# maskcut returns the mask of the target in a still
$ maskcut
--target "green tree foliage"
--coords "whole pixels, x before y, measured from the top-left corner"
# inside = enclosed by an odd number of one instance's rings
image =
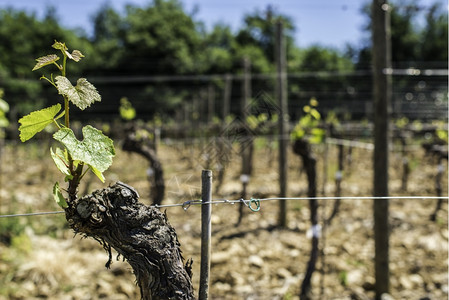
[[[204,51],[200,54],[199,59],[201,71],[211,74],[222,74],[231,73],[234,62],[234,54],[238,46],[237,42],[229,26],[224,24],[216,24],[210,33],[206,33],[202,43]]]
[[[73,41],[73,46],[85,49],[87,53],[90,53],[90,43],[84,38],[77,35],[74,31],[66,30],[59,26],[53,9],[49,8],[43,20],[38,20],[34,14],[29,14],[23,11],[17,11],[10,9],[0,11],[0,81],[8,96],[8,102],[21,112],[27,111],[35,108],[41,105],[46,99],[42,86],[35,80],[30,80],[35,78],[30,71],[30,66],[33,65],[35,57],[39,57],[43,55],[42,49],[44,49],[56,39]],[[72,72],[76,74],[80,72],[81,68],[74,66]],[[23,99],[29,99],[33,101],[23,101]]]
[[[121,60],[122,68],[135,74],[143,73],[158,74],[183,74],[190,73],[195,71],[195,54],[200,51],[200,35],[196,29],[196,25],[191,16],[187,15],[179,1],[175,0],[163,1],[165,0],[154,0],[152,4],[147,7],[142,8],[131,6],[127,6],[127,15],[124,26],[128,29],[124,43],[125,52]]]
[[[314,71],[348,71],[352,70],[353,65],[349,57],[346,57],[336,50],[330,48],[326,48],[315,45],[305,49],[301,51],[301,61],[299,65],[299,70],[307,72]]]
[[[421,56],[423,60],[428,61],[448,62],[448,11],[438,3],[431,6],[426,15],[426,24],[421,32],[422,40]]]
[[[93,16],[94,35],[92,39],[95,48],[100,55],[96,57],[103,60],[97,62],[95,69],[99,67],[104,69],[118,71],[123,74],[141,75],[139,74],[151,75],[155,74],[160,75],[183,74],[195,72],[197,67],[195,63],[197,54],[200,50],[201,36],[193,17],[187,14],[179,1],[175,0],[155,0],[143,7],[127,4],[125,16],[121,16],[110,6],[105,6]],[[108,58],[106,62],[103,58]]]
[[[242,74],[244,57],[251,61],[251,73],[256,74],[272,74],[275,70],[274,44],[275,38],[275,25],[278,20],[283,20],[289,73],[332,71],[351,71],[354,65],[349,58],[358,58],[358,67],[368,69],[370,62],[370,39],[366,40],[361,47],[352,46],[348,48],[349,55],[343,55],[340,51],[318,45],[306,48],[297,47],[293,38],[294,26],[290,18],[277,12],[269,6],[263,10],[257,10],[244,16],[243,26],[234,33],[228,25],[222,23],[216,24],[210,31],[206,31],[201,23],[195,20],[195,14],[186,12],[180,0],[153,0],[144,6],[128,5],[124,13],[120,14],[110,5],[103,6],[92,18],[93,34],[89,41],[81,32],[67,30],[61,27],[55,9],[49,9],[45,17],[40,20],[34,15],[22,11],[0,10],[0,83],[8,95],[8,100],[16,110],[18,102],[24,98],[32,100],[25,105],[21,102],[20,112],[29,111],[46,102],[51,102],[54,97],[34,79],[28,70],[34,58],[43,56],[42,49],[55,40],[69,40],[74,48],[82,49],[87,63],[70,66],[70,73],[76,75],[83,74],[116,76],[127,81],[122,84],[96,84],[110,107],[120,105],[120,98],[125,94],[133,99],[133,104],[140,115],[156,113],[171,114],[187,101],[197,96],[206,84],[202,81],[183,83],[171,81],[133,82],[131,76],[147,76],[205,74]],[[426,8],[424,13],[415,0],[393,0],[392,23],[393,58],[396,62],[427,61],[443,62],[437,66],[447,65],[447,11],[437,4]],[[290,97],[301,103],[295,107],[301,107],[313,96],[318,97],[322,104],[338,99],[336,95],[346,95],[346,84],[342,78],[323,78],[319,72],[314,78],[303,79],[296,77],[289,78]],[[82,83],[72,86],[65,85],[60,79],[60,83],[66,93],[81,95],[83,89],[90,89]],[[275,90],[272,81],[264,82],[253,80],[252,85],[253,90]],[[232,99],[240,100],[240,81],[233,80]],[[55,63],[48,56],[42,65]],[[416,22],[420,14],[425,16],[422,23]],[[217,80],[212,84],[221,85],[225,84]],[[313,94],[318,90],[328,94]],[[369,17],[369,6],[364,12]],[[369,20],[365,30],[369,33]]]
[[[106,6],[93,17],[94,29],[93,44],[99,55],[92,72],[103,74],[125,76],[136,76],[140,75],[151,76],[193,74],[203,71],[198,64],[199,57],[202,52],[202,36],[199,29],[198,23],[194,21],[193,17],[185,12],[181,2],[174,0],[155,0],[142,7],[131,5],[126,6],[126,13],[122,17],[110,7]],[[150,85],[137,85],[133,91],[133,100],[138,111],[144,110],[149,114],[158,112],[170,114],[174,111],[187,95],[186,89],[179,88],[175,82],[154,82]],[[109,87],[103,93],[105,97],[114,99],[115,105],[119,106],[119,101],[123,88],[119,86]]]
[[[395,65],[404,66],[418,66],[423,63],[427,65],[431,62],[439,62],[439,67],[447,66],[448,50],[448,11],[437,2],[429,7],[422,7],[417,0],[397,0],[392,2],[391,7],[391,32],[392,54],[392,60]],[[371,60],[371,41],[368,37],[364,42],[363,46],[356,51],[352,47],[351,52],[356,52],[358,57],[357,64],[359,68],[367,68]],[[371,25],[370,6],[366,5],[361,12],[366,15],[367,21],[364,31],[370,36],[371,30]],[[419,17],[425,17],[424,25],[419,22]]]
[[[100,9],[92,18],[93,28],[93,33],[92,42],[95,48],[95,50],[99,55],[94,57],[95,61],[94,64],[96,73],[99,73],[110,70],[117,67],[125,51],[124,46],[124,39],[126,34],[124,21],[120,15],[114,10],[110,4],[107,4]]]
[[[257,10],[252,14],[247,14],[244,18],[244,26],[238,33],[236,38],[240,45],[244,46],[251,45],[261,49],[270,63],[275,63],[275,23],[282,20],[286,42],[286,48],[288,54],[290,49],[294,47],[294,42],[293,38],[294,28],[292,20],[288,16],[277,13],[270,5],[263,11]]]

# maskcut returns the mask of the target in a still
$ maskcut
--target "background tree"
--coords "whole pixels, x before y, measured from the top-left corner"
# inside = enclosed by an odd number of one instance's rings
[[[421,7],[416,0],[398,0],[392,1],[391,24],[392,58],[393,66],[406,67],[412,66],[418,67],[434,65],[437,60],[438,67],[447,66],[448,40],[447,30],[448,24],[448,15],[447,10],[443,8],[441,4],[437,3],[433,4],[429,7]],[[369,38],[361,40],[362,47],[349,46],[350,52],[357,53],[354,57],[357,61],[357,65],[359,69],[367,69],[370,64],[371,58],[371,42]],[[370,9],[368,5],[363,7],[362,12],[366,16],[367,20],[366,24],[363,30],[369,36],[371,29]],[[419,22],[419,18],[424,16],[425,20],[424,24]]]
[[[71,40],[74,47],[86,49],[85,53],[90,53],[92,48],[87,40],[73,31],[67,30],[58,25],[58,21],[54,9],[48,8],[46,15],[43,20],[38,20],[34,14],[28,14],[23,11],[15,11],[11,9],[4,10],[0,10],[0,56],[0,84],[8,95],[8,99],[14,113],[22,113],[34,109],[43,104],[46,100],[48,95],[45,88],[38,82],[35,74],[31,74],[30,67],[35,63],[34,58],[39,57],[45,54],[42,49],[46,49],[48,45],[53,43],[54,39],[63,40]],[[79,74],[82,68],[74,66],[72,70],[73,74]],[[31,101],[24,101],[25,98]]]
[[[421,56],[423,60],[430,62],[437,62],[438,66],[434,67],[447,67],[448,57],[448,14],[446,9],[442,7],[440,3],[435,3],[428,9],[425,20],[426,20],[425,25],[420,34],[421,36]]]

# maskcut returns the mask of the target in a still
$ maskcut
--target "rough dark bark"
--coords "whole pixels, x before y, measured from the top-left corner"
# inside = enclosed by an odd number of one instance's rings
[[[442,189],[441,180],[443,173],[443,160],[448,160],[448,153],[445,141],[438,141],[438,140],[434,143],[425,143],[422,145],[426,152],[426,156],[435,157],[437,160],[438,166],[437,173],[435,177],[435,187],[437,196],[440,197],[442,196]],[[438,199],[437,202],[436,207],[433,213],[431,214],[430,219],[432,221],[436,221],[437,215],[443,203],[443,199]]]
[[[438,197],[442,197],[442,187],[441,180],[443,176],[443,159],[441,155],[438,160],[437,175],[436,173],[435,180],[435,188],[437,196]],[[432,221],[436,221],[437,219],[437,215],[442,206],[443,202],[443,199],[438,199],[437,202],[434,212],[431,214],[430,219]]]
[[[336,189],[335,193],[335,197],[341,197],[341,184],[344,165],[343,163],[344,153],[344,146],[342,145],[338,145],[338,170],[336,175],[335,176]],[[331,213],[330,215],[325,222],[325,226],[330,226],[332,221],[334,218],[338,213],[341,202],[341,199],[336,199]]]
[[[410,174],[410,167],[408,159],[406,156],[406,150],[407,142],[406,138],[403,134],[399,133],[398,134],[398,138],[401,144],[402,164],[402,169],[401,190],[404,192],[408,191],[407,190],[409,174]]]
[[[312,243],[311,252],[305,275],[304,279],[301,286],[300,299],[310,299],[311,279],[316,268],[316,264],[318,257],[319,250],[318,248],[319,244],[318,227],[318,203],[316,199],[309,199],[310,217],[312,228]],[[316,165],[316,160],[311,151],[309,143],[303,139],[297,139],[293,145],[293,152],[298,155],[301,156],[308,180],[308,197],[317,197]]]
[[[191,277],[191,260],[184,265],[179,243],[175,230],[168,222],[166,215],[153,207],[146,206],[138,202],[138,194],[132,187],[119,182],[109,187],[96,191],[89,195],[79,198],[72,198],[67,209],[65,210],[68,223],[75,232],[96,239],[109,254],[109,259],[105,267],[109,267],[112,262],[111,248],[115,249],[123,258],[127,260],[133,269],[143,300],[175,299],[194,299]]]
[[[157,156],[155,150],[141,141],[137,140],[135,134],[135,130],[131,129],[126,135],[122,148],[125,151],[133,152],[141,155],[147,159],[150,163],[151,168],[154,170],[154,186],[151,191],[153,199],[153,205],[160,205],[163,201],[165,190],[165,183],[164,181],[162,165]]]

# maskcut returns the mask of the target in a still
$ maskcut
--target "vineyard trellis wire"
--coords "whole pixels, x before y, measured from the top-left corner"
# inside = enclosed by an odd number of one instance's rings
[[[180,207],[187,211],[190,206],[205,205],[209,204],[214,205],[228,204],[233,205],[242,203],[252,211],[255,212],[259,211],[263,206],[259,202],[272,201],[281,201],[324,200],[408,200],[449,200],[449,196],[387,196],[383,197],[365,196],[350,196],[334,197],[328,196],[330,197],[283,197],[261,198],[239,199],[235,199],[231,200],[227,199],[214,199],[211,201],[204,202],[200,199],[189,200],[179,203],[160,205],[151,205],[151,207],[158,208],[169,208]],[[49,212],[40,212],[17,214],[0,215],[0,218],[23,217],[36,216],[61,214],[65,211],[51,211]],[[252,207],[254,203],[255,207]]]

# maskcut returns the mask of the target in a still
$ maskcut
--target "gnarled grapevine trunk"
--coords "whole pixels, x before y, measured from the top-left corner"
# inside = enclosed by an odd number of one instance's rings
[[[173,299],[194,299],[191,277],[191,261],[184,265],[180,247],[175,230],[168,222],[166,215],[153,207],[146,206],[138,202],[138,194],[132,187],[119,182],[109,187],[83,197],[71,199],[69,206],[65,211],[67,220],[72,229],[77,233],[94,238],[101,243],[104,248],[109,254],[109,260],[106,264],[107,268],[112,263],[111,248],[113,248],[128,261],[132,267],[140,288],[142,299],[146,300]]]
[[[153,205],[160,205],[163,201],[165,190],[165,185],[164,181],[162,165],[156,154],[156,151],[149,146],[144,143],[144,141],[139,141],[136,137],[135,133],[136,129],[134,126],[129,129],[127,133],[122,147],[124,151],[133,152],[141,155],[149,161],[152,169],[154,170],[154,186],[152,191],[153,201]]]

